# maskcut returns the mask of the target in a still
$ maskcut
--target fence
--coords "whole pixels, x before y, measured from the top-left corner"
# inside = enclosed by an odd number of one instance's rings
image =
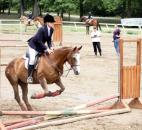
[[[62,40],[62,36],[63,32],[60,30],[62,30],[62,26],[61,26],[63,23],[63,27],[70,27],[76,31],[81,31],[78,29],[83,28],[84,28],[85,24],[84,22],[76,22],[66,21],[62,21],[60,18],[56,17],[54,18],[58,20],[57,21],[55,24],[55,29],[57,30],[54,36],[54,41],[58,41],[56,40],[60,41],[61,44]],[[18,40],[23,40],[23,36],[24,32],[23,33],[24,28],[23,30],[23,25],[21,24],[19,20],[0,20],[0,33],[2,33],[2,29],[7,26],[9,26],[11,29],[11,25],[12,27],[14,26],[19,28],[19,34],[18,38],[19,36]],[[119,24],[117,25],[121,27],[124,34],[128,33],[129,34],[137,34],[142,35],[142,27],[140,26],[133,26],[133,28],[132,28],[129,26],[125,26],[121,24]],[[102,31],[108,33],[112,32],[115,24],[104,23],[100,23],[100,24],[102,27],[103,28]],[[60,37],[59,39],[57,36],[57,35]],[[9,23],[11,22],[14,24]],[[14,23],[15,21],[16,23],[16,24]],[[32,33],[34,33],[33,31]]]

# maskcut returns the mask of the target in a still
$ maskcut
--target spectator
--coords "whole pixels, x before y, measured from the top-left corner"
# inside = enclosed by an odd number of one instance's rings
[[[120,34],[121,30],[119,29],[118,25],[115,25],[115,28],[113,32],[113,37],[114,47],[116,51],[116,52],[119,56],[119,42]]]
[[[94,52],[97,57],[97,50],[99,52],[100,56],[102,55],[102,51],[100,41],[101,34],[99,30],[98,31],[96,25],[95,27],[94,25],[93,30],[91,33],[91,37],[94,51]]]

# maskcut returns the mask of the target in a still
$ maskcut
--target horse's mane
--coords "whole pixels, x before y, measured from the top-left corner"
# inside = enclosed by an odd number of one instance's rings
[[[44,23],[43,18],[44,17],[38,16],[34,18],[34,21],[39,21],[42,26]]]
[[[63,54],[61,53],[65,52],[69,52],[74,48],[70,47],[61,47],[63,48],[59,48],[55,49],[53,55]]]

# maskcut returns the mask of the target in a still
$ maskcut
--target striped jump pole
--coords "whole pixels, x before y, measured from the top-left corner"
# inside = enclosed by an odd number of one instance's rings
[[[0,124],[0,130],[7,130],[3,123],[1,121]]]
[[[55,111],[1,111],[0,114],[3,115],[66,115],[79,114],[83,114],[96,113],[100,112],[105,111],[105,109],[103,110],[102,108],[102,110],[98,108],[98,111],[97,108],[92,110],[82,110],[80,109],[88,108],[97,104],[113,99],[118,98],[118,96],[114,96],[116,95],[112,96],[111,96],[100,99],[93,101],[91,101],[85,104],[79,105],[75,107],[71,108],[67,108],[63,110]]]
[[[39,129],[51,126],[60,125],[61,125],[74,122],[76,121],[80,121],[81,120],[95,118],[100,117],[113,115],[120,114],[128,112],[130,112],[130,108],[126,105],[128,104],[123,103],[125,107],[126,108],[120,109],[116,109],[105,111],[100,113],[92,114],[83,115],[75,117],[72,117],[64,119],[55,120],[47,122],[45,122],[35,125],[25,127],[16,129],[13,130],[32,130]]]
[[[83,114],[98,113],[106,110],[78,110],[74,111],[70,110],[66,110],[64,111],[1,111],[2,115],[70,115],[79,114]]]

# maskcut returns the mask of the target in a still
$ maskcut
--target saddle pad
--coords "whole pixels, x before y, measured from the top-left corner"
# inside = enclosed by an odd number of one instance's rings
[[[22,58],[24,59],[25,63],[25,68],[28,69],[28,64],[29,60],[28,56],[27,58],[25,54]]]

